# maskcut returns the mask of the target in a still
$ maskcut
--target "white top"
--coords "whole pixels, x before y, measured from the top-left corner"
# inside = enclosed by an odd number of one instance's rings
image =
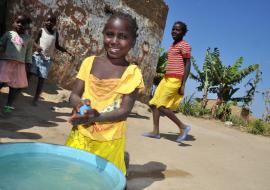
[[[56,32],[52,33],[54,34],[49,33],[49,31],[45,28],[41,28],[42,32],[41,36],[39,40],[39,44],[43,51],[42,52],[43,55],[48,58],[52,58],[52,57],[54,53],[56,37]]]

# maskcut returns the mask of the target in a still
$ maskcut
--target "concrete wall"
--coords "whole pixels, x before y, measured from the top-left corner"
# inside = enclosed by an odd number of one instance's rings
[[[99,55],[104,53],[103,44],[103,38],[102,33],[103,27],[111,12],[116,10],[126,12],[136,18],[139,28],[137,41],[135,46],[130,53],[127,59],[138,63],[143,72],[146,87],[145,95],[149,94],[149,92],[159,55],[159,49],[162,38],[167,16],[168,8],[162,0],[10,0],[8,3],[7,25],[9,26],[14,15],[19,12],[24,12],[30,15],[33,21],[33,25],[32,29],[33,35],[35,38],[37,29],[41,27],[46,14],[50,11],[54,14],[58,16],[58,20],[57,27],[61,36],[60,39],[60,44],[76,53],[76,58],[71,59],[65,54],[56,53],[55,59],[55,63],[50,74],[52,80],[56,81],[66,88],[71,87],[82,60],[86,57],[94,54]]]

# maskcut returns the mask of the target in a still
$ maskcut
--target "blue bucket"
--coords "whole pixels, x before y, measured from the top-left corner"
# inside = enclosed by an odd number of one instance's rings
[[[14,143],[0,144],[0,190],[50,190],[100,190],[123,190],[126,183],[126,179],[122,172],[115,166],[111,163],[100,157],[85,151],[64,146],[51,144],[29,142],[31,143]]]

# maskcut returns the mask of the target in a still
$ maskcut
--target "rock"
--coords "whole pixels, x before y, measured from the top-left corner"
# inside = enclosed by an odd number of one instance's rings
[[[233,126],[233,123],[231,121],[227,121],[226,120],[225,125],[229,127]]]

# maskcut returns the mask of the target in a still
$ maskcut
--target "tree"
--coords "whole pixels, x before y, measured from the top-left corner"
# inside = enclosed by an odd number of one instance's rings
[[[249,80],[245,86],[245,87],[249,87],[246,92],[246,95],[242,98],[243,106],[243,107],[248,108],[250,107],[255,95],[255,93],[258,93],[257,88],[258,83],[262,80],[261,77],[262,73],[259,69],[259,66],[257,70],[256,69],[256,74],[254,78]]]
[[[226,102],[234,99],[232,97],[235,93],[235,92],[239,90],[240,89],[235,87],[248,75],[259,68],[259,64],[254,64],[249,66],[246,68],[241,69],[242,63],[243,65],[243,57],[239,57],[233,65],[226,66],[222,64],[222,62],[220,59],[220,54],[218,48],[213,48],[215,49],[211,52],[210,48],[208,51],[211,59],[209,66],[210,66],[208,78],[209,78],[210,82],[209,92],[214,93],[216,93],[218,98],[223,102]]]
[[[193,64],[194,68],[198,75],[192,74],[189,76],[199,82],[199,86],[196,88],[200,91],[204,90],[204,98],[207,97],[208,92],[217,94],[218,99],[216,107],[218,107],[225,102],[237,100],[232,97],[239,89],[236,85],[237,85],[248,75],[254,71],[259,69],[259,65],[255,64],[251,65],[246,68],[241,69],[243,62],[243,57],[239,57],[233,65],[226,66],[222,64],[220,57],[220,53],[218,48],[214,48],[212,52],[210,48],[208,48],[206,54],[205,60],[203,66],[203,70],[201,71],[194,61]]]
[[[266,122],[270,122],[270,89],[267,90],[262,93],[264,99],[265,109],[264,113],[263,114],[263,120]]]
[[[208,95],[209,87],[212,85],[209,83],[213,82],[209,80],[209,76],[211,67],[211,52],[208,51],[211,49],[207,49],[202,71],[201,71],[199,67],[196,63],[194,58],[192,56],[191,62],[194,68],[197,73],[197,75],[196,75],[191,72],[190,73],[190,77],[198,82],[199,82],[199,86],[197,87],[198,91],[203,91],[203,96],[201,104],[202,108],[205,108],[207,104],[208,99]]]
[[[160,48],[160,54],[158,62],[156,69],[156,74],[154,78],[154,84],[156,85],[160,84],[159,83],[163,77],[165,73],[165,69],[167,64],[168,59],[167,61],[167,52],[162,48]]]

